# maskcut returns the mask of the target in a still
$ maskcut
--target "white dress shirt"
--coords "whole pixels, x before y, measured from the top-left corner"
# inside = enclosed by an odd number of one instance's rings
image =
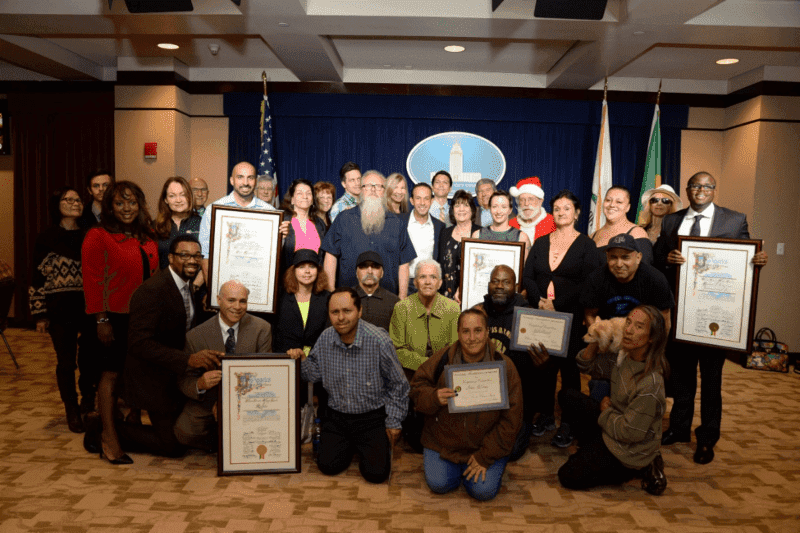
[[[236,323],[232,326],[227,325],[223,320],[220,313],[218,315],[218,319],[219,323],[222,333],[223,343],[227,341],[228,335],[228,329],[233,328],[234,330],[234,340],[238,343],[238,331],[240,322]]]
[[[690,207],[688,209],[686,215],[679,228],[678,235],[685,236],[689,235],[695,220],[695,216],[699,214],[703,216],[700,220],[700,237],[709,237],[711,226],[715,210],[715,204],[711,203],[702,213],[698,213]]]
[[[408,232],[410,239],[418,256],[409,264],[409,278],[414,279],[416,265],[419,261],[432,258],[434,246],[434,229],[430,214],[429,212],[424,223],[419,223],[416,218],[414,211],[409,215]]]

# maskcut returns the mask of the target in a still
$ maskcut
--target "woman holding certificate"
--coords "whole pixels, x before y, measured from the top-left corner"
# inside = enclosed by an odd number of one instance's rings
[[[559,396],[562,407],[576,422],[576,433],[580,447],[558,471],[559,480],[564,487],[571,489],[583,489],[606,484],[619,484],[635,477],[644,477],[643,488],[652,494],[661,494],[667,485],[660,452],[662,429],[662,420],[666,407],[664,383],[669,367],[664,353],[667,340],[667,329],[661,312],[653,306],[641,305],[633,309],[626,318],[620,352],[612,372],[611,393],[600,402],[576,391],[562,391]],[[589,369],[597,362],[597,343],[592,343],[577,356],[582,367]]]
[[[288,267],[294,264],[294,254],[301,249],[307,249],[319,253],[322,239],[327,229],[323,220],[319,218],[315,204],[313,185],[306,179],[296,179],[291,184],[283,200],[281,207],[287,217],[291,217],[287,235],[283,239],[281,262],[281,268],[284,272]]]
[[[532,435],[541,437],[547,431],[555,429],[554,411],[557,374],[561,371],[562,389],[580,390],[580,376],[575,363],[575,356],[583,345],[582,338],[586,329],[582,324],[583,310],[579,300],[580,288],[586,277],[600,265],[595,244],[589,237],[578,232],[574,226],[580,214],[580,202],[574,194],[565,189],[550,200],[556,227],[555,231],[535,241],[523,272],[523,286],[527,292],[528,301],[532,307],[544,310],[564,312],[573,314],[567,358],[552,357],[540,372],[539,418],[533,425]],[[555,447],[570,447],[572,440],[569,421],[562,416],[561,426],[551,442]]]

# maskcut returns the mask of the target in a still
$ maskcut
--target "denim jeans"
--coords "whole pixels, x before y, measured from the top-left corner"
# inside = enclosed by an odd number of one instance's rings
[[[487,469],[484,481],[469,481],[464,478],[463,473],[468,468],[466,463],[457,464],[442,458],[439,453],[424,447],[423,458],[426,482],[433,492],[443,494],[455,490],[463,483],[468,494],[477,500],[486,501],[495,498],[500,488],[508,457],[504,457],[496,461]]]

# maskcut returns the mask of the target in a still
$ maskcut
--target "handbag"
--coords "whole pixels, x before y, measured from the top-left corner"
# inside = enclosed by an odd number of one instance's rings
[[[747,355],[746,364],[746,368],[760,370],[780,372],[787,373],[789,364],[788,347],[785,343],[778,342],[774,332],[768,328],[761,328],[757,333],[752,342],[752,353]]]

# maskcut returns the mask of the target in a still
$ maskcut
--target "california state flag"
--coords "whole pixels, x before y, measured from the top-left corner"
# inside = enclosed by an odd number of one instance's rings
[[[590,206],[590,216],[587,231],[587,235],[592,235],[606,223],[602,208],[602,204],[605,194],[612,185],[612,169],[610,147],[610,138],[607,102],[604,98],[602,106],[602,118],[592,186],[592,196]]]

